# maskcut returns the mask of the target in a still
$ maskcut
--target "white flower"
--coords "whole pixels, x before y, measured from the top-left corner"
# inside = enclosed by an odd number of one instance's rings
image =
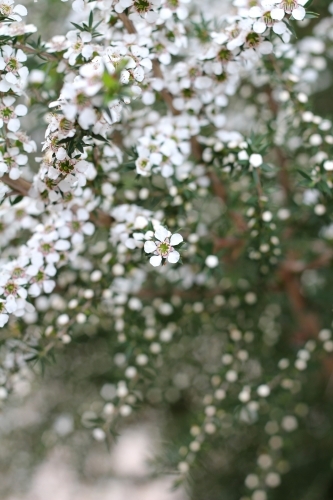
[[[219,262],[218,258],[214,255],[209,255],[206,259],[205,261],[206,265],[210,268],[214,268],[218,266]]]
[[[333,162],[332,160],[328,160],[326,161],[325,161],[323,165],[325,170],[328,171],[332,171],[333,169]]]
[[[115,11],[118,13],[122,13],[126,8],[134,7],[135,11],[131,13],[129,17],[133,21],[138,21],[141,17],[145,18],[148,23],[154,23],[157,19],[157,14],[154,10],[160,5],[160,0],[149,0],[142,2],[134,2],[134,0],[119,0],[115,7]]]
[[[70,47],[64,55],[64,58],[68,59],[70,65],[75,65],[77,57],[81,54],[87,60],[91,58],[93,53],[93,48],[90,44],[92,39],[92,35],[87,32],[82,32],[78,33],[73,30],[68,32],[66,36],[70,43]]]
[[[280,21],[284,18],[285,14],[292,14],[293,18],[297,20],[303,20],[305,16],[306,12],[305,8],[303,7],[307,2],[307,0],[278,0],[274,3],[278,4],[278,7],[273,8],[271,12],[271,18]]]
[[[8,322],[9,316],[7,313],[5,306],[5,301],[2,299],[0,299],[0,328],[1,328]]]
[[[8,17],[17,21],[21,21],[22,20],[21,16],[26,16],[27,14],[27,10],[24,6],[19,4],[14,7],[13,8],[14,0],[2,0],[0,3],[0,14],[3,16]]]
[[[28,158],[26,155],[20,153],[19,148],[15,147],[13,148],[9,148],[7,152],[3,154],[0,153],[0,175],[9,172],[9,177],[14,180],[18,179],[20,176],[20,170],[19,166],[27,164]]]
[[[263,161],[262,156],[259,154],[252,154],[249,159],[251,165],[256,168],[262,165]]]
[[[265,32],[267,28],[272,28],[274,33],[281,35],[287,31],[287,27],[285,23],[276,19],[272,19],[271,12],[268,11],[264,13],[263,14],[261,18],[256,20],[253,25],[253,31],[259,34],[261,34]]]
[[[155,267],[159,266],[162,262],[163,258],[168,260],[168,262],[173,263],[177,263],[180,258],[180,254],[172,247],[179,244],[183,241],[183,237],[178,233],[171,235],[170,231],[160,225],[155,231],[154,235],[157,241],[155,242],[150,240],[145,242],[144,249],[146,253],[155,253],[150,259],[150,263]]]
[[[55,276],[56,270],[52,263],[47,265],[44,271],[35,269],[31,265],[31,272],[33,272],[33,276],[32,283],[29,289],[29,295],[36,297],[42,293],[43,289],[45,293],[48,294],[52,292],[56,284],[54,280],[48,279],[48,275]]]
[[[269,396],[271,391],[268,385],[264,384],[262,384],[257,388],[257,392],[259,396],[264,398]]]
[[[15,102],[15,98],[11,96],[3,97],[2,103],[0,105],[0,128],[2,128],[5,122],[9,131],[13,132],[17,132],[20,127],[20,122],[17,116],[23,116],[27,114],[27,110],[26,106],[21,104],[17,105],[15,109],[11,106]]]
[[[21,49],[18,49],[15,53],[15,50],[10,46],[6,45],[2,47],[2,52],[3,56],[0,59],[0,67],[1,71],[6,70],[4,77],[6,81],[9,85],[13,85],[17,83],[19,77],[26,78],[28,74],[27,68],[23,67],[21,63],[26,61],[27,57]],[[1,89],[2,91],[6,91],[6,89]]]
[[[149,176],[150,174],[151,167],[151,163],[149,159],[145,157],[140,157],[135,161],[136,169],[137,173],[143,176]]]

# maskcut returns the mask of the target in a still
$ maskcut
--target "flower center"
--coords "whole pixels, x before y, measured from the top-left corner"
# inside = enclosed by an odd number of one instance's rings
[[[41,245],[41,249],[43,254],[47,254],[52,250],[52,246],[50,244],[46,243],[45,243]]]
[[[254,32],[252,32],[248,34],[246,38],[246,41],[249,47],[255,47],[259,45],[260,41],[260,35]]]
[[[36,276],[35,277],[35,281],[38,282],[42,282],[45,278],[44,272],[40,270],[39,270]]]
[[[232,55],[231,51],[225,48],[223,48],[219,51],[218,56],[218,58],[222,61],[229,61],[231,59]]]
[[[9,5],[4,4],[0,4],[0,13],[4,16],[9,16],[11,14],[12,10],[11,6]]]
[[[3,159],[6,164],[10,167],[13,165],[15,165],[14,159],[11,157],[6,153],[7,154],[5,154]]]
[[[64,173],[67,174],[71,173],[74,169],[74,167],[70,160],[67,160],[60,162],[58,165],[59,170]]]
[[[284,0],[281,4],[281,6],[287,14],[291,14],[293,10],[297,8],[298,6],[297,1],[295,0]]]
[[[4,287],[5,291],[5,294],[8,295],[16,295],[17,290],[18,288],[16,284],[12,282],[10,282]]]
[[[77,41],[74,45],[73,47],[74,51],[78,52],[81,51],[81,50],[83,46],[83,42],[79,41]]]
[[[263,19],[265,23],[268,27],[272,27],[274,25],[275,21],[276,20],[273,20],[271,16],[271,12],[269,11],[268,11],[264,13],[263,18]]]
[[[18,67],[20,66],[18,60],[14,58],[10,58],[7,63],[7,67],[9,71],[15,71],[20,68]]]
[[[78,105],[82,105],[86,104],[89,100],[87,96],[85,94],[81,93],[78,93],[76,97],[76,101]]]
[[[145,168],[146,168],[149,163],[149,160],[147,159],[141,159],[140,163],[140,167],[144,169]]]
[[[1,115],[4,120],[4,121],[8,121],[13,114],[14,111],[12,107],[4,107],[6,108],[2,108],[0,112]]]
[[[24,274],[24,270],[21,268],[16,268],[14,269],[12,274],[14,278],[19,278],[23,276]]]
[[[72,129],[72,122],[65,118],[62,118],[59,123],[59,128],[62,130],[68,131]]]
[[[147,0],[136,0],[134,3],[134,8],[140,13],[145,13],[149,11],[151,7],[151,5],[149,1]]]
[[[191,98],[193,96],[194,92],[191,88],[186,88],[182,89],[182,91],[183,97],[187,98]]]
[[[157,250],[159,254],[163,257],[167,257],[171,250],[171,246],[168,242],[164,241],[157,246]]]

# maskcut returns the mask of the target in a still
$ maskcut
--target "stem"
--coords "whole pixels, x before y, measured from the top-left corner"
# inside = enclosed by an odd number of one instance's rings
[[[128,33],[132,34],[136,34],[137,32],[137,31],[133,23],[127,16],[125,13],[122,13],[118,14],[119,19],[123,22],[124,26],[128,32]]]
[[[29,196],[30,191],[32,187],[32,184],[24,179],[20,178],[16,180],[11,179],[8,174],[4,174],[1,178],[0,176],[0,181],[1,181],[10,187],[16,192],[24,196]]]
[[[13,189],[14,192],[23,196],[30,196],[32,191],[33,187],[32,183],[21,178],[16,180],[11,179],[8,174],[4,174],[0,179],[0,180]],[[96,209],[95,212],[90,214],[90,220],[94,223],[100,227],[110,227],[115,220],[108,214],[99,209]]]
[[[59,61],[59,59],[54,55],[34,48],[32,47],[18,43],[14,46],[19,49],[20,49],[26,53],[33,54],[38,56],[42,58],[45,58],[51,61]]]

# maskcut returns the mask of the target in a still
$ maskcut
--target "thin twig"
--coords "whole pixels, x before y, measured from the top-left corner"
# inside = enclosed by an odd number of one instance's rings
[[[1,181],[10,187],[16,192],[24,196],[29,196],[30,191],[32,187],[32,184],[28,181],[24,180],[26,179],[21,178],[14,180],[10,178],[8,174],[4,174],[1,178],[0,176],[0,181]]]
[[[47,52],[41,51],[30,46],[25,45],[18,43],[14,46],[19,49],[20,49],[26,53],[33,54],[39,56],[39,57],[47,59],[51,61],[59,61],[59,60],[56,56],[52,54]]]
[[[136,34],[137,32],[137,31],[133,23],[127,16],[125,13],[119,13],[118,15],[119,19],[123,22],[124,26],[128,32],[128,33],[132,34]]]

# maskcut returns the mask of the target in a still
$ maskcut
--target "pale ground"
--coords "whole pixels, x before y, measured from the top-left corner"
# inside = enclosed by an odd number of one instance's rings
[[[167,477],[156,479],[149,479],[149,468],[146,461],[152,456],[151,452],[154,447],[154,438],[146,428],[136,428],[125,431],[107,460],[96,452],[89,453],[87,457],[87,466],[91,471],[95,469],[110,470],[110,478],[90,484],[86,484],[79,480],[77,473],[70,467],[70,451],[63,447],[54,451],[47,461],[40,465],[34,473],[29,490],[22,496],[10,496],[2,500],[137,500],[186,500],[186,496],[182,490],[172,491],[172,477]]]

